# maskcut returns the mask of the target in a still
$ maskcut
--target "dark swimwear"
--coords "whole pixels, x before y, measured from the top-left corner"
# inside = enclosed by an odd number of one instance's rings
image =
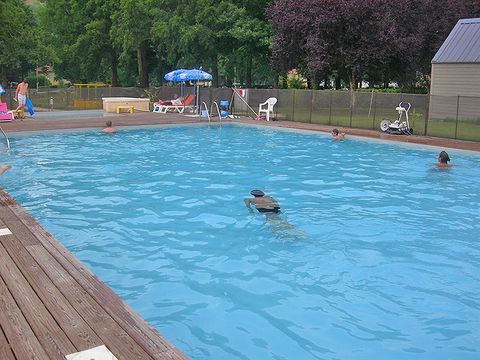
[[[257,208],[258,211],[262,213],[271,213],[269,212],[276,213],[280,213],[280,207],[276,207],[274,208]]]

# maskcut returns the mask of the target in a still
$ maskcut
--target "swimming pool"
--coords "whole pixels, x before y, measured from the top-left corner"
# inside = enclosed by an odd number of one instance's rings
[[[440,170],[433,167],[438,150],[359,140],[333,141],[325,134],[290,132],[229,125],[220,127],[197,126],[126,130],[111,136],[92,131],[23,136],[11,139],[12,151],[0,159],[15,166],[1,177],[3,187],[60,241],[168,339],[193,359],[413,359],[450,358],[473,359],[480,357],[480,301],[479,284],[480,246],[477,239],[480,228],[479,154],[450,150],[450,157],[458,167]],[[280,201],[282,215],[270,217],[246,210],[243,200],[253,188],[260,188]]]

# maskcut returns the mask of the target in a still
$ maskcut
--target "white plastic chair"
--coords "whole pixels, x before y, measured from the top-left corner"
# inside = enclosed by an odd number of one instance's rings
[[[273,115],[273,110],[274,106],[277,102],[277,98],[273,97],[270,97],[272,98],[268,98],[264,103],[259,104],[259,116],[263,113],[265,113],[266,117],[266,120],[269,121],[271,112]]]

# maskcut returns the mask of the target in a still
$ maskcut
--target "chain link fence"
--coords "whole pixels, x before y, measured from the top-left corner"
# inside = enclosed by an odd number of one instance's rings
[[[229,88],[204,88],[200,87],[197,106],[204,104],[216,114],[212,104],[221,100],[227,100],[233,105],[231,109],[233,114],[254,117],[254,111],[258,113],[258,105],[270,97],[276,97],[278,101],[274,108],[274,119],[330,125],[340,127],[349,127],[379,130],[381,121],[386,118],[395,120],[399,117],[395,109],[400,102],[409,102],[412,106],[409,112],[410,124],[415,134],[476,141],[480,141],[480,97],[440,96],[418,94],[359,92],[328,90],[258,89],[246,89],[243,96],[236,94]],[[144,89],[134,87],[124,88],[101,87],[97,88],[64,88],[30,89],[30,98],[36,108],[63,110],[102,108],[102,97],[139,97],[148,98],[152,101],[172,99],[180,95],[186,96],[194,93],[194,87],[164,86],[163,87]],[[15,109],[14,92],[11,88],[1,97],[10,107]]]

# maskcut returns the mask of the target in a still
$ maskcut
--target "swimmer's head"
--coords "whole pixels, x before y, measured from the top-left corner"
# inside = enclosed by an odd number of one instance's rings
[[[339,130],[336,128],[335,127],[332,131],[332,134],[336,136],[339,134]]]
[[[109,120],[106,122],[106,126],[108,127],[112,127],[112,122],[113,121]]]
[[[448,153],[445,151],[441,151],[438,157],[439,162],[441,163],[445,163],[445,164],[449,162],[447,161],[451,161],[450,160]]]
[[[251,195],[253,195],[255,197],[261,197],[265,195],[263,191],[259,190],[253,190],[251,191]]]

